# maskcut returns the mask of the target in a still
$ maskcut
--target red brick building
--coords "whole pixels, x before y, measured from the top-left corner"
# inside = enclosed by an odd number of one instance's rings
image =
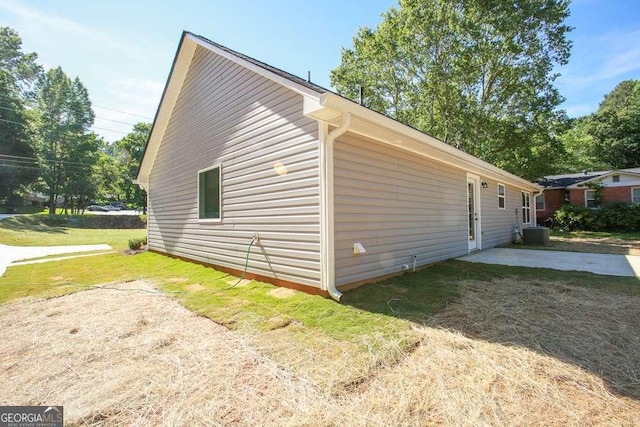
[[[587,172],[572,174],[547,176],[535,181],[544,187],[543,194],[536,197],[536,216],[538,224],[544,225],[547,218],[552,217],[563,204],[568,203],[596,209],[601,206],[613,202],[621,202],[640,203],[640,168],[607,171]]]

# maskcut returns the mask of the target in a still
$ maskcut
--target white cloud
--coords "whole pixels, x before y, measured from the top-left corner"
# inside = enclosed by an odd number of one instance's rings
[[[605,94],[609,92],[622,80],[640,77],[640,46],[637,42],[640,38],[640,28],[628,29],[624,31],[620,30],[613,31],[597,36],[589,36],[576,39],[574,49],[574,55],[570,60],[569,65],[563,67],[558,70],[561,74],[556,83],[562,95],[566,97],[567,101],[563,106],[567,111],[568,115],[574,117],[592,113],[596,111]]]
[[[588,62],[568,67],[564,79],[573,85],[585,87],[596,83],[620,77],[628,73],[640,70],[640,47],[637,42],[640,38],[640,29],[626,32],[612,32],[600,37],[589,40],[587,44],[590,52],[584,57],[589,58]]]
[[[138,53],[131,50],[131,45],[121,41],[95,28],[86,27],[62,16],[50,13],[45,13],[35,8],[26,6],[24,3],[20,3],[12,0],[0,0],[0,8],[18,17],[28,20],[32,25],[36,25],[42,29],[42,25],[50,30],[55,30],[57,34],[61,33],[72,34],[81,42],[89,42],[98,43],[104,46],[111,48],[128,51],[132,54]]]
[[[165,45],[163,41],[150,36],[131,37],[112,28],[109,22],[92,25],[77,22],[46,7],[46,3],[26,4],[13,0],[0,0],[0,17],[17,30],[23,40],[24,51],[35,50],[40,56],[39,62],[54,66],[61,66],[66,73],[73,77],[78,76],[87,88],[96,114],[94,131],[110,141],[118,140],[131,130],[132,126],[124,123],[151,122],[160,99],[164,80],[174,48]]]
[[[109,90],[112,99],[114,99],[118,105],[126,105],[128,108],[128,112],[150,118],[154,115],[162,94],[164,84],[151,80],[128,77],[123,79],[117,79],[109,83]]]

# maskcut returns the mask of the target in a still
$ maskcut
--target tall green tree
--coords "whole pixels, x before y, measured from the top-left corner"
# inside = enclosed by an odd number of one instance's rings
[[[49,70],[39,79],[36,86],[37,94],[35,106],[37,114],[36,131],[38,156],[41,163],[42,178],[49,198],[49,212],[55,213],[57,196],[65,196],[65,204],[80,204],[89,192],[87,182],[91,176],[91,171],[98,159],[98,139],[88,131],[95,120],[87,90],[78,78],[71,79],[58,67]]]
[[[554,138],[566,121],[565,113],[557,108],[563,100],[554,85],[557,76],[553,68],[567,63],[571,45],[566,37],[570,29],[564,22],[568,14],[568,0],[516,0],[512,2],[477,0],[400,0],[399,6],[383,14],[382,22],[376,29],[362,28],[354,38],[352,48],[343,49],[341,64],[331,72],[331,81],[339,93],[352,99],[357,99],[359,87],[363,86],[367,106],[435,136],[452,145],[520,175],[532,177],[548,172],[563,146]]]
[[[610,164],[597,156],[594,137],[591,133],[593,126],[593,115],[572,119],[568,123],[568,128],[559,135],[559,139],[564,147],[565,154],[554,161],[561,172],[567,173],[598,170],[605,170],[610,168]]]
[[[610,93],[606,95],[597,112],[593,117],[590,133],[595,139],[595,157],[606,162],[613,168],[617,169],[624,168],[640,167],[640,80],[628,80],[620,83]]]
[[[640,80],[625,80],[618,84],[610,93],[606,94],[598,109],[595,113],[572,120],[569,129],[560,135],[566,154],[560,162],[565,172],[577,172],[583,170],[601,170],[640,167]]]
[[[93,169],[93,181],[96,186],[96,199],[103,201],[116,197],[119,199],[120,190],[122,178],[122,167],[114,152],[115,148],[115,144],[111,144],[104,140],[100,142],[99,157],[97,162]]]
[[[123,138],[115,143],[116,151],[116,155],[122,166],[122,179],[121,188],[124,200],[136,206],[146,209],[146,191],[142,190],[134,181],[137,175],[138,168],[143,155],[145,146],[151,130],[151,124],[142,122],[135,125],[133,131],[128,134]]]
[[[37,179],[38,171],[38,164],[34,160],[34,153],[25,105],[25,101],[32,95],[32,84],[41,71],[41,67],[36,62],[36,53],[22,53],[22,41],[15,31],[7,27],[0,27],[0,199],[11,198]]]

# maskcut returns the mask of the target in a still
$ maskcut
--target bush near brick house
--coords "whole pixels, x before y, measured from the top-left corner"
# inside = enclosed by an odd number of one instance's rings
[[[568,231],[640,231],[640,203],[613,202],[605,205],[598,209],[592,209],[576,205],[566,204],[556,211],[554,217],[555,223],[561,230]]]

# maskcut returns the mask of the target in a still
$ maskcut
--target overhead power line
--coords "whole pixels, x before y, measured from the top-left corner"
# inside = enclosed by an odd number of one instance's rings
[[[39,159],[35,157],[16,156],[12,155],[0,154],[0,158],[11,158],[15,159],[26,160],[36,162],[42,162],[40,161],[55,163],[60,163],[80,165],[87,166],[92,166],[91,164],[80,162],[68,161],[64,160],[44,159]]]
[[[93,104],[91,105],[93,109],[93,107],[111,111],[116,112],[127,115],[132,116],[143,118],[149,120],[153,120],[153,117],[146,116],[134,113],[105,106],[101,105]],[[0,94],[0,98],[9,99],[11,99],[3,94]]]
[[[97,129],[101,130],[106,131],[127,135],[129,132],[118,131],[110,129],[102,128],[103,127],[92,126],[93,129]]]
[[[15,111],[15,109],[13,108],[6,107],[0,106],[0,109],[2,109],[10,111]]]
[[[111,111],[117,112],[128,115],[144,118],[149,120],[153,120],[153,118],[151,117],[141,115],[124,111],[94,104],[91,106],[95,107],[100,108]]]
[[[97,129],[105,131],[117,133],[125,135],[129,134],[131,132],[127,132],[104,128],[96,126],[92,126],[93,129]],[[23,122],[19,122],[0,118],[0,121],[16,124],[23,126],[27,126],[27,124]]]
[[[98,120],[104,120],[117,123],[133,126],[135,126],[135,124],[116,120],[107,118],[101,117],[96,116],[95,119]]]
[[[9,123],[17,124],[22,126],[26,126],[26,124],[21,122],[14,121],[0,118],[0,121],[3,121]]]

